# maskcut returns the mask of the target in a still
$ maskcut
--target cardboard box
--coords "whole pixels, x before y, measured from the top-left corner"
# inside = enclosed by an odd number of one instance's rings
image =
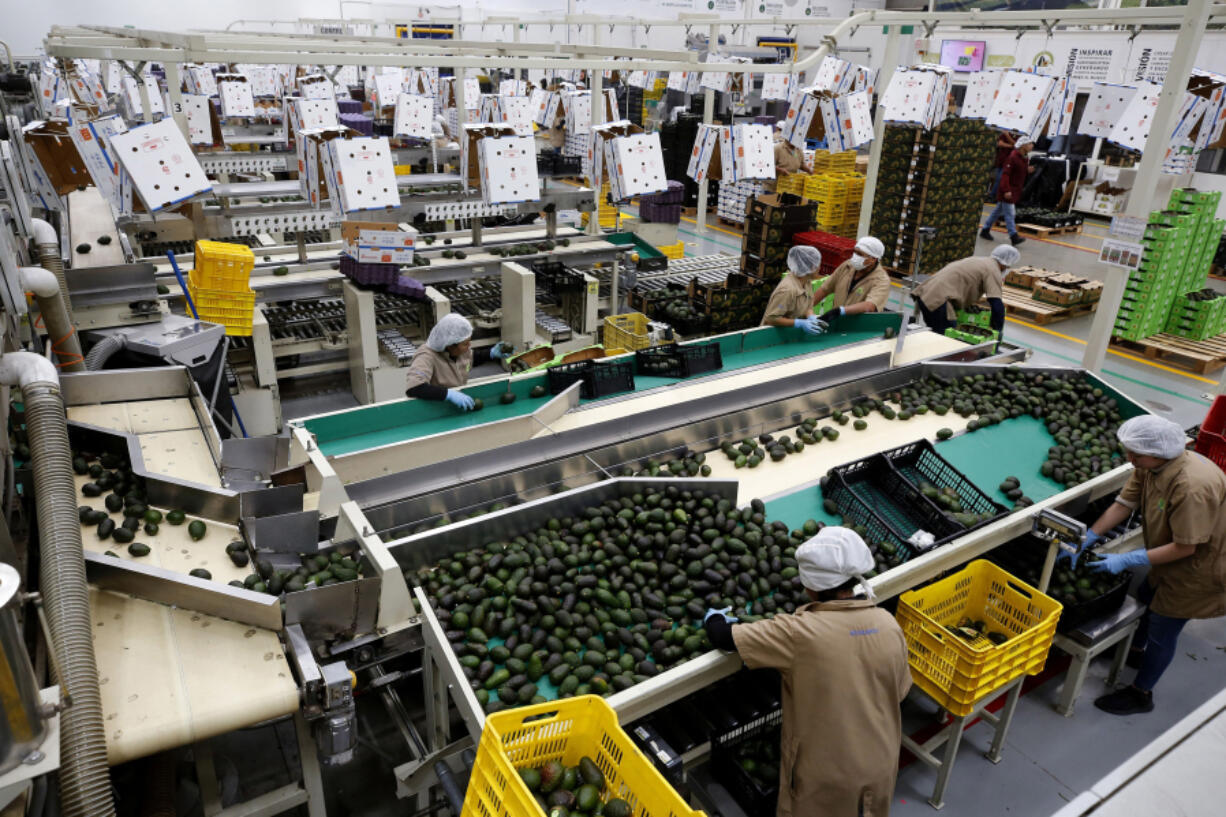
[[[166,118],[159,122],[114,135],[111,140],[116,156],[131,180],[134,190],[149,211],[154,212],[211,192],[211,184],[192,151],[189,143],[172,118]]]
[[[24,127],[22,131],[24,142],[31,149],[45,176],[58,195],[65,195],[80,186],[87,186],[93,183],[89,170],[79,154],[69,133],[69,125],[67,120],[34,121]]]
[[[434,100],[428,97],[402,93],[397,96],[394,120],[394,135],[398,137],[407,137],[428,140],[433,136]]]
[[[516,135],[510,126],[500,124],[478,123],[478,124],[464,124],[464,138],[459,140],[461,145],[460,172],[461,178],[465,180],[467,187],[478,188],[481,181],[480,164],[477,152],[479,142],[486,138],[512,137]]]
[[[225,117],[241,117],[248,118],[256,116],[253,91],[246,77],[236,74],[222,74],[217,77],[217,85],[221,111],[221,115]]]
[[[521,136],[503,136],[480,139],[477,145],[481,176],[482,199],[487,204],[504,204],[535,200],[541,198],[533,139]]]
[[[412,263],[418,232],[410,226],[393,222],[377,222],[346,220],[341,223],[342,252],[361,263],[382,263],[403,265]]]
[[[816,219],[816,204],[805,202],[798,196],[786,194],[765,194],[757,196],[749,205],[748,214],[772,225],[810,225]]]
[[[336,203],[342,212],[395,208],[401,205],[389,142],[386,137],[355,137],[329,140],[326,145],[335,185],[341,195]]]
[[[125,203],[122,198],[121,169],[110,141],[115,134],[126,132],[127,127],[120,115],[112,115],[91,121],[76,121],[69,129],[71,138],[95,185],[117,214],[130,212],[130,199]]]

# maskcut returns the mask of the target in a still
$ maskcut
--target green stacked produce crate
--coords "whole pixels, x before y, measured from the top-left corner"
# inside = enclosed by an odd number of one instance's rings
[[[1226,296],[1211,289],[1204,289],[1179,296],[1172,307],[1165,329],[1167,333],[1191,339],[1201,340],[1226,332]]]
[[[1165,331],[1199,340],[1220,333],[1226,328],[1217,317],[1221,309],[1208,298],[1202,299],[1197,293],[1203,286],[1226,223],[1214,217],[1222,193],[1177,188],[1172,194],[1166,209],[1151,213],[1143,241],[1145,248],[1139,268],[1130,273],[1114,330],[1116,337],[1134,341]]]
[[[869,232],[885,243],[886,252],[883,262],[886,266],[908,272],[913,268],[919,226],[936,227],[937,235],[924,243],[920,272],[931,274],[950,262],[973,255],[981,213],[981,200],[967,191],[985,189],[991,172],[995,140],[994,133],[976,120],[949,118],[932,131],[906,127],[890,127],[886,129]]]

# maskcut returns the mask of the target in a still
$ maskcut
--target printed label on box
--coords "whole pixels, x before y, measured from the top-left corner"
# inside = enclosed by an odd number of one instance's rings
[[[790,90],[794,83],[794,76],[790,74],[778,73],[768,73],[763,75],[763,83],[761,91],[761,97],[764,101],[771,100],[790,100]]]
[[[534,143],[530,137],[512,136],[506,137],[482,138],[478,144],[478,153],[480,162],[482,197],[486,204],[501,204],[539,200],[540,194]]]
[[[341,191],[341,205],[344,212],[397,207],[400,202],[390,148],[386,137],[337,139],[327,143],[337,183]]]

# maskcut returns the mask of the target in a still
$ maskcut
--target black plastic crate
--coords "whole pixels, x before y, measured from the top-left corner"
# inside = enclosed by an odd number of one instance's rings
[[[834,468],[830,473],[830,481],[840,483],[884,521],[897,540],[906,543],[917,530],[923,530],[933,535],[935,543],[925,546],[907,545],[913,553],[924,553],[961,535],[966,530],[926,498],[897,471],[883,455],[877,454],[867,458]]]
[[[760,782],[744,769],[736,755],[738,747],[751,740],[760,740],[776,747],[780,746],[780,734],[781,710],[777,710],[774,717],[761,722],[753,728],[738,735],[734,742],[720,745],[713,741],[712,752],[712,768],[719,783],[725,787],[749,817],[772,817],[776,814],[779,792],[779,782],[777,777],[771,782]]]
[[[577,381],[581,382],[580,396],[584,399],[593,399],[634,390],[634,364],[631,360],[599,363],[589,360],[554,366],[546,370],[550,392],[554,395],[560,394]]]
[[[924,439],[881,453],[899,473],[918,491],[921,482],[928,482],[935,486],[952,488],[957,494],[964,513],[991,514],[991,518],[972,526],[962,526],[955,518],[951,521],[967,530],[979,527],[1009,513],[1008,509],[994,500],[938,453],[930,440]]]
[[[1113,613],[1123,605],[1132,579],[1132,571],[1124,571],[1115,575],[1115,582],[1107,592],[1093,598],[1071,603],[1062,601],[1063,608],[1057,624],[1057,632],[1067,633],[1090,621]],[[1023,537],[1000,547],[988,554],[988,559],[1022,580],[1030,583],[1028,573],[1033,572],[1041,573],[1048,545],[1030,537]]]
[[[865,529],[862,537],[876,557],[880,554],[880,543],[887,543],[894,548],[894,553],[901,563],[915,556],[915,548],[906,541],[906,537],[899,536],[883,518],[879,516],[872,506],[860,498],[845,482],[831,474],[823,483],[821,490],[822,497],[835,503],[838,507],[839,512],[844,518],[849,519],[857,526]]]
[[[722,355],[719,343],[685,345],[668,344],[635,351],[636,370],[639,375],[678,378],[685,378],[695,375],[722,369]]]

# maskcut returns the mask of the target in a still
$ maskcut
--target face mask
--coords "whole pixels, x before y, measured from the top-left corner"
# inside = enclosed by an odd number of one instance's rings
[[[868,264],[868,260],[858,255],[853,254],[847,263],[855,270],[861,270]]]

